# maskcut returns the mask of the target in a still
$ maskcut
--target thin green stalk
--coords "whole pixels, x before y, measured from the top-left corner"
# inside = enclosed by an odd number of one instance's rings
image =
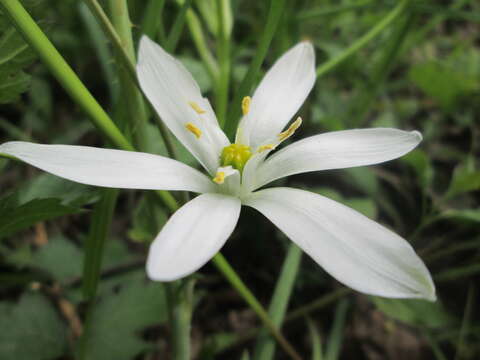
[[[105,78],[105,82],[108,84],[110,99],[110,103],[113,105],[118,98],[118,86],[115,73],[111,65],[112,56],[107,39],[98,23],[94,17],[86,4],[82,2],[78,7],[80,16],[85,26],[89,36],[89,39],[99,59],[99,62]]]
[[[118,67],[118,73],[120,82],[121,96],[124,102],[127,111],[126,115],[129,122],[129,127],[134,139],[134,143],[140,151],[148,151],[147,136],[147,122],[148,120],[142,93],[138,89],[134,64],[136,63],[134,46],[132,37],[131,24],[129,14],[127,0],[110,0],[109,5],[110,15],[114,29],[112,29],[111,35],[112,39],[115,38],[120,41],[117,58],[121,64],[126,64],[128,65]],[[87,0],[97,4],[96,0]],[[101,14],[101,7],[96,13]],[[132,69],[134,78],[131,78],[132,74]]]
[[[88,346],[90,334],[91,315],[93,310],[96,295],[99,281],[104,247],[108,234],[118,195],[118,189],[103,189],[101,199],[95,206],[91,216],[89,233],[85,243],[85,253],[83,266],[82,290],[84,298],[88,303],[86,320],[82,337],[79,343],[79,351],[78,355],[80,360],[88,359]]]
[[[27,12],[18,0],[0,0],[0,5],[11,20],[13,24],[28,43],[30,44],[60,83],[75,101],[89,116],[92,121],[103,134],[114,144],[118,147],[125,150],[133,150],[132,146],[116,126],[73,71],[60,54]]]
[[[337,56],[329,60],[317,67],[316,72],[317,77],[323,76],[366,45],[383,31],[388,26],[403,13],[409,4],[409,0],[402,0],[379,22],[368,32]]]
[[[162,16],[165,3],[165,0],[149,0],[145,7],[144,14],[141,27],[142,33],[148,36],[152,39],[156,39],[158,35],[162,34],[163,37],[165,34],[164,32]],[[164,39],[162,39],[161,43],[164,44]]]
[[[172,54],[175,50],[181,35],[184,27],[187,12],[191,6],[193,0],[185,0],[181,7],[179,12],[174,22],[166,42],[166,50]]]
[[[275,338],[286,353],[293,359],[301,359],[301,358],[289,342],[284,337],[278,329],[274,322],[270,318],[267,312],[240,278],[221,253],[217,253],[212,261],[217,268],[244,299],[251,308],[258,316],[269,330],[274,338]]]
[[[225,23],[226,19],[230,18],[226,13],[231,11],[229,0],[217,0],[217,18],[218,23],[217,36],[218,56],[220,71],[216,89],[216,111],[220,127],[223,128],[225,124],[226,118],[228,101],[230,76],[230,37],[229,39],[230,32],[227,31],[227,24]]]
[[[83,295],[86,300],[94,299],[97,290],[104,246],[108,233],[118,194],[118,189],[103,189],[101,200],[97,202],[92,213],[91,217],[89,234],[85,244],[85,252],[82,287]]]
[[[194,280],[190,278],[183,280],[165,284],[167,298],[167,302],[169,310],[169,319],[171,326],[172,346],[173,354],[172,358],[176,360],[190,360],[191,356],[190,336],[191,326],[191,320],[193,309],[193,298]]]
[[[284,261],[280,275],[277,281],[273,296],[269,308],[269,315],[276,327],[281,328],[285,315],[298,271],[302,254],[302,250],[293,243],[291,243]],[[268,360],[274,358],[275,350],[275,344],[274,339],[268,334],[267,329],[263,329],[258,336],[253,358],[255,360]]]
[[[308,20],[318,17],[326,16],[348,11],[354,10],[365,7],[374,5],[377,0],[363,0],[353,4],[349,4],[334,6],[326,8],[324,7],[316,9],[310,9],[303,11],[299,12],[296,18],[297,21],[301,21]]]
[[[346,122],[349,119],[354,119],[353,123],[351,127],[356,128],[362,126],[365,117],[380,88],[384,83],[394,64],[396,59],[400,53],[405,40],[414,21],[415,15],[411,12],[398,21],[393,32],[386,45],[379,62],[374,68],[373,72],[369,77],[368,85],[362,85],[362,88],[358,91],[358,95],[352,103],[346,117]]]
[[[241,104],[243,97],[249,95],[265,58],[274,35],[276,31],[285,6],[285,0],[271,0],[269,12],[267,18],[265,27],[263,31],[253,59],[250,66],[235,95],[233,100],[230,105],[228,117],[225,128],[225,132],[230,139],[234,138],[237,127],[241,114]]]
[[[135,54],[133,48],[133,43],[127,47],[123,47],[123,41],[113,25],[99,4],[97,0],[83,0],[88,4],[89,8],[95,16],[107,35],[115,48],[119,59],[128,71],[131,79],[140,90],[135,68]],[[155,111],[153,112],[154,116],[157,121],[162,139],[164,140],[168,155],[172,158],[176,158],[176,152],[168,130]],[[174,200],[174,198],[166,196],[162,193],[161,197],[165,198],[166,204],[171,211]],[[131,30],[125,28],[125,33],[128,38],[129,31],[131,39]],[[143,133],[143,137],[146,138],[144,131],[139,131],[138,138],[142,137],[140,134]],[[119,24],[122,28],[126,27],[128,23]],[[130,116],[130,119],[135,120],[136,116]],[[140,100],[135,97],[135,103]],[[124,79],[123,82],[127,80],[128,79]]]
[[[187,25],[189,29],[193,41],[198,53],[209,75],[213,82],[215,82],[219,75],[219,66],[212,54],[207,44],[201,23],[193,9],[188,9],[186,16]]]
[[[83,0],[87,5],[101,27],[112,43],[116,51],[120,53],[118,57],[134,82],[137,82],[136,72],[134,62],[134,52],[132,59],[131,52],[133,48],[130,44],[123,42],[126,40],[121,38],[120,33],[111,22],[101,6],[97,0]],[[129,32],[125,27],[124,33],[125,35]],[[122,24],[122,28],[127,24]]]

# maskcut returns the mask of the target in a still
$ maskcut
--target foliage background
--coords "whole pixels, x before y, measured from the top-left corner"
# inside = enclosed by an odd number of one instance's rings
[[[296,137],[348,128],[381,126],[420,130],[425,138],[420,147],[401,159],[377,166],[293,176],[282,183],[325,194],[392,228],[412,243],[433,274],[439,297],[437,302],[383,299],[355,293],[341,286],[304,255],[294,287],[283,332],[305,359],[479,359],[480,325],[477,311],[480,233],[479,187],[480,5],[477,1],[419,1],[411,2],[409,9],[381,34],[320,79],[300,112],[305,122]],[[72,359],[82,340],[80,335],[89,319],[88,359],[165,359],[171,353],[164,286],[145,280],[144,263],[148,245],[169,215],[163,207],[149,208],[146,192],[120,191],[104,253],[97,300],[92,310],[81,294],[84,249],[93,207],[101,199],[99,189],[68,182],[13,161],[0,160],[0,359]],[[0,142],[11,140],[102,146],[106,144],[80,108],[69,97],[3,14],[0,19]],[[109,42],[83,2],[70,0],[26,0],[22,2],[99,102],[122,128],[129,121],[117,74],[118,63]],[[369,1],[289,0],[262,69],[266,70],[281,53],[300,40],[309,39],[316,47],[317,65],[334,57],[378,23],[396,3],[392,1]],[[253,353],[256,329],[261,325],[253,312],[210,264],[195,276],[194,311],[192,322],[192,349],[195,359],[241,359]],[[289,243],[271,224],[252,210],[243,208],[241,222],[222,252],[263,304],[268,306]],[[232,1],[233,26],[230,47],[232,57],[231,96],[245,75],[265,25],[270,2]],[[182,26],[175,54],[189,68],[207,96],[213,96],[214,85],[192,41],[189,24]],[[210,49],[215,50],[216,18],[212,1],[194,0],[190,6],[200,19]],[[128,1],[135,40],[147,29],[151,1]],[[169,35],[182,9],[176,1],[166,1],[162,17],[153,22]],[[153,153],[167,154],[154,119],[148,126],[147,146]],[[187,152],[175,143],[180,159],[195,164]],[[274,358],[287,358],[278,348]],[[162,31],[157,27],[158,40],[162,42]]]

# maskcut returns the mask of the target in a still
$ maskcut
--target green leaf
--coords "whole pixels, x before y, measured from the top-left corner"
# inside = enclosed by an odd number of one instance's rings
[[[21,70],[33,63],[36,55],[14,27],[9,22],[0,10],[0,100],[0,104],[10,103],[18,100],[19,95],[27,91],[30,85],[31,77]],[[30,13],[35,13],[42,10],[41,3],[44,1],[33,1],[29,0],[24,2],[25,7],[26,6]]]
[[[82,254],[81,250],[65,237],[61,236],[55,236],[50,238],[48,243],[40,248],[33,256],[30,265],[45,270],[58,281],[63,281],[80,276],[82,271]],[[68,258],[68,262],[64,260]]]
[[[440,216],[443,217],[450,219],[453,219],[466,222],[480,223],[480,209],[466,209],[456,210],[451,209],[453,210],[448,210],[442,213]]]
[[[77,213],[81,211],[79,208],[61,204],[61,200],[49,198],[50,199],[45,199],[33,200],[18,207],[6,207],[0,208],[0,238],[5,237],[31,226],[40,221],[44,221],[68,214]]]
[[[454,68],[436,60],[431,60],[424,63],[413,66],[409,73],[409,78],[423,91],[430,97],[434,99],[446,110],[452,110],[464,96],[472,93],[478,89],[479,85],[478,78],[468,76],[459,69]]]
[[[418,177],[420,185],[424,188],[431,184],[434,175],[434,171],[432,165],[428,156],[422,149],[415,149],[400,159],[413,167]]]
[[[147,282],[137,279],[137,281],[127,284],[117,293],[111,293],[103,298],[95,308],[92,315],[91,336],[88,343],[87,356],[88,360],[102,360],[106,359],[131,360],[139,353],[149,347],[148,343],[141,339],[138,333],[148,326],[165,322],[167,317],[163,284],[152,282]]]
[[[455,170],[447,192],[445,196],[448,197],[452,197],[463,193],[480,189],[480,172],[473,169],[467,165],[459,165]]]
[[[3,360],[45,360],[56,359],[64,353],[67,344],[65,335],[67,329],[54,309],[49,301],[43,296],[39,294],[25,293],[21,298],[17,305],[5,302],[0,303],[0,327],[2,330],[0,333],[0,358]]]
[[[451,324],[451,319],[439,302],[429,302],[424,300],[406,299],[389,299],[377,297],[371,297],[371,299],[377,308],[386,315],[392,318],[413,326],[425,326],[431,328],[441,328]]]
[[[18,204],[22,204],[37,199],[57,198],[62,204],[79,207],[96,201],[99,197],[99,189],[94,187],[81,184],[70,181],[47,173],[44,173],[21,185],[16,192],[16,196],[18,200]]]

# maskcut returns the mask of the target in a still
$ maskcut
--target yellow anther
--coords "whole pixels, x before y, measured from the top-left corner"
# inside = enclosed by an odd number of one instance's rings
[[[275,145],[273,144],[265,144],[267,145],[262,145],[258,148],[257,152],[260,153],[266,150],[271,150],[275,148]]]
[[[188,103],[194,111],[198,113],[199,114],[203,114],[207,112],[201,108],[196,102],[191,101],[191,102]]]
[[[192,123],[190,122],[189,122],[185,124],[185,128],[193,134],[194,134],[197,139],[198,139],[201,137],[202,133],[202,131]]]
[[[217,172],[215,177],[212,179],[215,183],[219,184],[223,184],[225,179],[225,172]]]
[[[247,115],[249,113],[251,101],[251,97],[247,96],[245,96],[242,100],[242,105],[241,103],[242,111],[243,115]]]
[[[301,126],[302,120],[299,116],[290,126],[287,130],[277,135],[280,142],[285,140],[294,134],[295,131]]]

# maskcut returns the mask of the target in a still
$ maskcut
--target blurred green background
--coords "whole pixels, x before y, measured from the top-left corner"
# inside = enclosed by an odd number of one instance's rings
[[[478,157],[480,149],[480,2],[463,0],[449,1],[413,0],[402,14],[364,47],[320,78],[300,113],[305,123],[294,137],[350,128],[387,127],[421,131],[425,139],[417,149],[400,159],[382,165],[293,176],[277,183],[312,190],[344,203],[393,229],[411,243],[432,272],[439,298],[436,304],[418,300],[389,300],[360,294],[344,288],[304,255],[282,331],[305,359],[480,359],[480,315],[477,308],[480,265],[480,174]],[[100,200],[100,190],[59,179],[20,163],[0,159],[0,360],[33,360],[73,359],[88,319],[90,330],[88,360],[171,359],[164,286],[146,280],[144,266],[148,245],[168,217],[167,209],[148,207],[146,192],[121,190],[105,249],[97,302],[90,312],[81,294],[84,248],[93,207]],[[6,16],[0,12],[0,142],[12,140],[101,146],[107,143],[12,26]],[[84,2],[71,0],[23,0],[24,5],[99,102],[122,128],[128,119],[116,69],[120,66],[109,42]],[[318,66],[340,54],[384,18],[398,2],[392,0],[378,1],[288,0],[262,68],[266,70],[280,54],[298,41],[308,39],[315,45]],[[260,321],[211,264],[206,266],[195,277],[194,312],[192,322],[192,351],[195,359],[249,359]],[[171,38],[172,29],[179,33],[174,53],[194,75],[206,96],[212,97],[214,85],[192,36],[193,18],[203,30],[207,47],[215,54],[217,21],[214,0],[190,0],[184,24],[178,23],[183,1],[166,0],[161,18],[153,10],[160,0],[129,0],[135,42],[145,32],[163,44]],[[238,227],[222,252],[265,306],[269,305],[289,241],[259,214],[245,207]],[[231,89],[235,90],[244,77],[263,31],[270,1],[232,1]],[[146,141],[151,152],[167,155],[156,121],[152,117]],[[190,155],[176,142],[179,159],[196,166]],[[288,358],[278,348],[274,359]]]

